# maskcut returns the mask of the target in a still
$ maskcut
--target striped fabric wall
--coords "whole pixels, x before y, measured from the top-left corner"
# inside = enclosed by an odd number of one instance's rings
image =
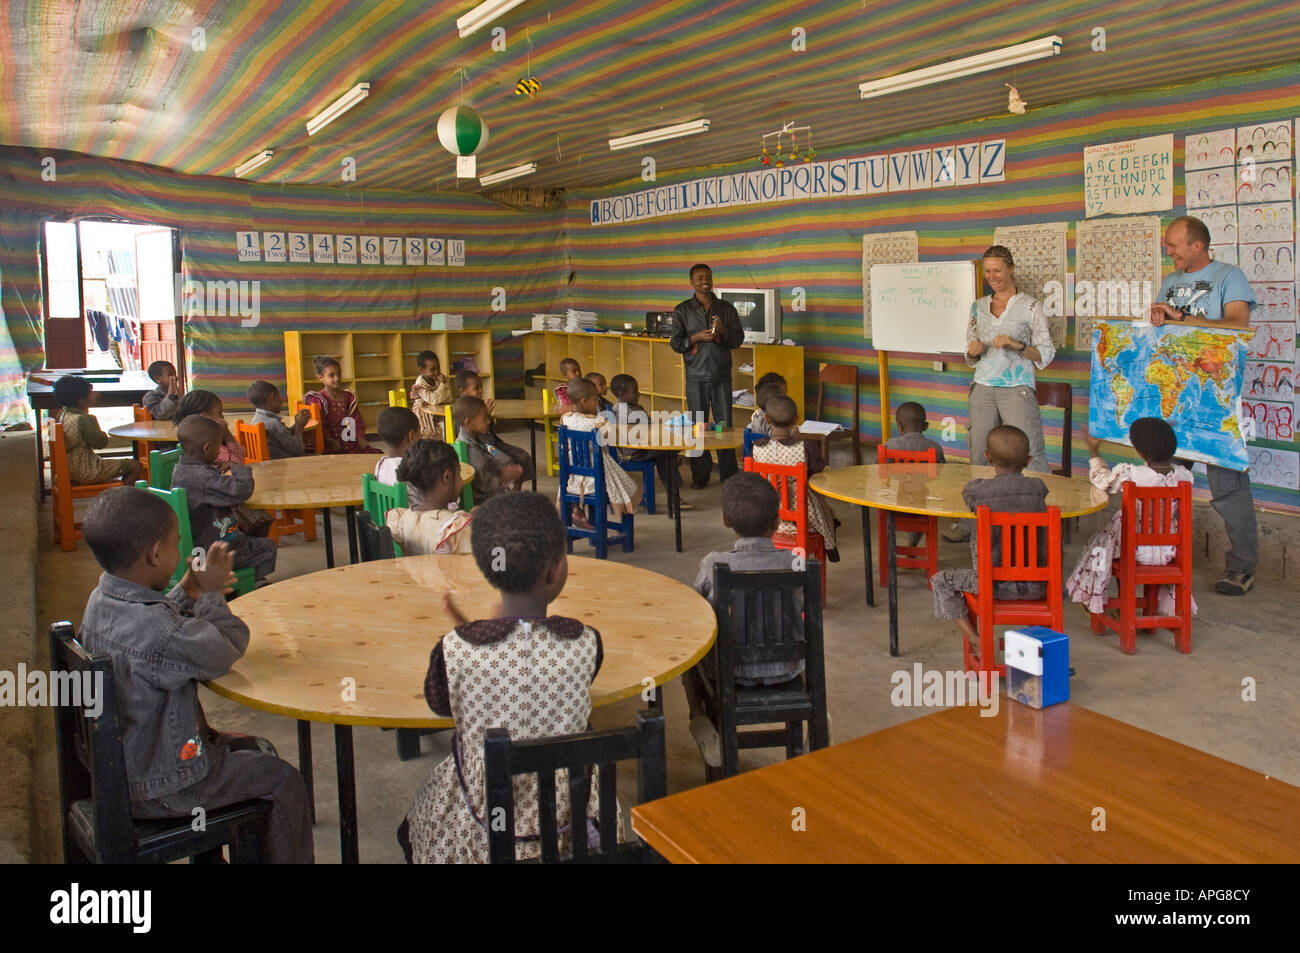
[[[1175,209],[1161,214],[1166,221],[1183,212],[1182,135],[1300,115],[1300,88],[1295,67],[1217,78],[1192,85],[1081,101],[983,121],[949,126],[832,155],[819,153],[818,160],[1005,137],[1007,146],[1005,183],[896,194],[813,200],[686,213],[628,224],[594,227],[589,224],[589,201],[637,191],[647,184],[638,180],[605,189],[570,192],[565,223],[576,277],[569,288],[568,304],[598,311],[607,327],[641,319],[644,310],[670,307],[690,294],[686,271],[697,261],[712,265],[716,285],[780,288],[784,311],[784,335],[805,347],[810,398],[815,398],[817,361],[856,363],[862,370],[864,431],[874,439],[881,435],[876,353],[862,335],[862,234],[915,228],[922,260],[973,259],[991,243],[996,226],[1083,219],[1082,151],[1086,145],[1164,133],[1175,134]],[[891,403],[917,399],[927,407],[933,431],[951,417],[959,440],[953,458],[964,458],[970,371],[961,363],[934,370],[930,356],[890,354]],[[1069,382],[1073,388],[1073,472],[1087,472],[1087,452],[1082,440],[1088,410],[1089,352],[1074,351],[1072,319],[1066,346],[1039,379]],[[1256,486],[1256,502],[1273,509],[1300,513],[1300,492]],[[1060,412],[1043,411],[1050,460],[1059,461],[1062,418]],[[759,169],[757,143],[753,163],[710,168],[708,175]],[[826,416],[846,420],[849,397],[840,393]],[[805,288],[807,311],[791,311],[791,291]],[[662,185],[700,177],[698,170],[658,181]],[[1073,268],[1074,228],[1069,233],[1070,264]],[[1264,443],[1275,448],[1296,450],[1295,444]]]
[[[531,312],[552,310],[563,283],[564,254],[560,212],[518,212],[473,195],[338,190],[324,187],[267,187],[221,178],[185,177],[134,165],[77,156],[57,156],[57,180],[41,181],[41,155],[21,150],[0,149],[0,179],[13,186],[14,202],[0,209],[0,273],[5,277],[0,299],[13,339],[13,353],[0,356],[12,388],[14,375],[43,362],[38,254],[41,223],[50,217],[95,216],[172,226],[181,229],[183,280],[249,282],[245,291],[250,301],[255,281],[260,301],[259,324],[244,328],[239,313],[191,315],[185,325],[192,384],[241,401],[248,382],[259,378],[284,383],[283,332],[287,330],[415,327],[433,312],[464,313],[467,328],[491,328],[500,344],[497,356],[505,382],[521,379],[522,350],[508,332],[528,325]],[[238,262],[235,232],[245,230],[463,239],[466,243],[465,266],[379,266]],[[492,311],[493,289],[504,288],[506,311]]]

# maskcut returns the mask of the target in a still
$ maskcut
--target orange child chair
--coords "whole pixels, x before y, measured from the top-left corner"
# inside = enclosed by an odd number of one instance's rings
[[[136,443],[136,458],[142,467],[145,480],[149,478],[149,456],[153,447],[151,441],[139,440]],[[132,405],[134,423],[151,422],[153,418],[149,411],[140,405]]]
[[[295,414],[305,409],[309,412],[311,419],[315,426],[305,430],[303,436],[306,453],[324,454],[324,436],[319,405],[298,401],[295,405]]]
[[[67,458],[65,437],[61,421],[54,421],[51,425],[50,455],[52,476],[51,491],[54,536],[65,553],[75,550],[76,540],[83,537],[82,524],[75,521],[73,506],[75,500],[92,498],[105,491],[120,488],[125,485],[119,481],[91,484],[74,485],[71,480]]]
[[[1117,631],[1124,654],[1136,654],[1136,633],[1139,628],[1168,628],[1175,633],[1176,648],[1183,653],[1190,653],[1192,532],[1191,483],[1180,483],[1174,487],[1139,487],[1130,480],[1122,485],[1120,556],[1112,561],[1112,572],[1118,581],[1118,596],[1107,600],[1105,609],[1118,609],[1118,621],[1105,614],[1091,614],[1092,632],[1102,635],[1107,628]],[[1174,561],[1164,565],[1145,565],[1137,562],[1137,549],[1141,546],[1175,547]],[[1161,585],[1174,586],[1175,616],[1158,616],[1157,594]],[[1140,616],[1137,588],[1144,585]]]
[[[796,550],[805,554],[806,558],[818,558],[821,564],[822,604],[826,603],[826,556],[824,540],[821,534],[807,530],[807,467],[805,463],[792,466],[760,463],[749,457],[744,460],[744,471],[757,473],[774,486],[780,498],[779,520],[795,523],[796,531],[793,535],[779,532],[773,536],[773,542],[777,549]]]
[[[964,593],[971,621],[979,636],[980,654],[977,665],[963,641],[964,664],[967,671],[994,672],[1005,677],[1005,665],[996,662],[996,652],[1002,648],[1002,638],[995,639],[994,626],[1042,625],[1059,632],[1063,630],[1063,595],[1059,507],[1049,507],[1045,513],[993,512],[982,504],[977,511],[977,549],[978,593]],[[1000,581],[1040,581],[1046,583],[1046,597],[1041,600],[999,600],[994,598],[994,584]],[[999,532],[1001,541],[1001,565],[993,566],[991,542],[995,530]],[[1040,544],[1040,530],[1045,530],[1045,555]],[[1045,556],[1046,566],[1039,566],[1040,558]]]
[[[938,571],[938,518],[904,514],[897,514],[895,518],[896,532],[921,533],[925,536],[924,546],[896,545],[896,565],[898,569],[909,568],[924,568],[928,579]],[[937,461],[935,448],[930,448],[925,451],[908,451],[887,449],[883,444],[878,447],[878,464],[883,465],[895,463],[926,463],[935,466]],[[882,517],[879,521],[878,542],[880,586],[888,586],[888,528],[886,519]]]
[[[277,540],[281,537],[301,533],[306,541],[314,541],[316,537],[315,510],[280,510],[268,534],[270,538]],[[246,462],[250,463],[268,461],[270,456],[264,423],[259,423],[251,425],[235,420],[235,435],[237,440],[244,449]]]

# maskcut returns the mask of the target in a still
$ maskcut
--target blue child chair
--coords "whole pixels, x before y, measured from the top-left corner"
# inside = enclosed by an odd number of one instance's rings
[[[643,501],[648,515],[656,515],[655,492],[656,462],[654,458],[639,460],[625,459],[629,451],[621,451],[611,447],[611,455],[623,470],[630,473],[639,473],[643,482]]]
[[[757,440],[764,439],[766,435],[757,433],[746,427],[743,431],[743,457],[748,458],[752,457],[752,446]]]
[[[608,499],[605,481],[604,458],[594,432],[573,431],[566,427],[559,427],[558,432],[560,507],[566,534],[567,550],[572,553],[572,543],[575,538],[586,538],[595,546],[597,558],[606,559],[609,543],[621,542],[625,553],[634,549],[634,527],[632,514],[625,514],[613,535],[609,535]],[[592,477],[594,482],[594,492],[585,496],[569,493],[568,486],[570,477]],[[594,530],[585,530],[572,525],[572,508],[575,504],[587,507]]]

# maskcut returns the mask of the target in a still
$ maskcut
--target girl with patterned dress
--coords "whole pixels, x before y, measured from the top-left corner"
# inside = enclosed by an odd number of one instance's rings
[[[1192,483],[1193,477],[1188,468],[1172,461],[1178,444],[1173,428],[1163,419],[1149,417],[1135,420],[1130,428],[1129,437],[1133,446],[1143,458],[1144,464],[1121,463],[1112,468],[1098,455],[1100,441],[1090,436],[1086,438],[1090,453],[1090,483],[1112,494],[1122,492],[1123,483],[1130,481],[1141,487],[1173,487],[1183,482]],[[1067,584],[1067,590],[1073,602],[1082,603],[1090,613],[1103,614],[1112,575],[1112,561],[1119,556],[1122,537],[1122,511],[1116,511],[1108,525],[1089,540]],[[1136,552],[1136,563],[1143,565],[1166,565],[1174,559],[1177,550],[1171,546],[1139,546]],[[1176,615],[1173,587],[1160,585],[1157,597],[1157,612],[1162,615]],[[1175,513],[1175,519],[1190,518],[1190,514]],[[1197,607],[1194,598],[1191,602],[1191,612],[1196,615]]]
[[[609,507],[616,519],[625,514],[635,514],[641,499],[642,491],[641,483],[625,471],[614,460],[601,442],[611,429],[608,419],[599,416],[598,398],[595,386],[584,378],[575,378],[568,383],[568,396],[575,409],[561,417],[561,425],[573,431],[597,432],[598,448],[604,459],[605,487]],[[594,477],[570,476],[566,490],[570,494],[587,496],[595,493]],[[580,506],[575,506],[572,515],[574,523],[584,529],[593,528]]]
[[[577,619],[546,615],[547,606],[561,593],[568,575],[564,528],[553,506],[540,493],[522,492],[495,495],[474,510],[473,555],[486,580],[502,592],[499,617],[466,622],[447,596],[446,606],[458,623],[434,648],[425,681],[425,697],[435,714],[454,717],[456,726],[451,755],[435,767],[417,793],[397,835],[408,860],[417,863],[484,863],[488,861],[487,812],[483,755],[484,734],[489,727],[506,727],[514,741],[585,732],[591,708],[590,687],[602,663],[600,633]],[[521,775],[514,779],[516,859],[530,859],[540,855],[537,776]],[[572,827],[566,770],[556,772],[555,791],[562,855],[568,848]],[[587,810],[575,822],[587,824],[590,845],[598,844],[599,835],[622,837],[621,812],[618,831],[600,832],[594,828],[598,812],[598,772],[593,772]]]
[[[440,369],[439,359],[432,350],[424,350],[416,357],[420,372],[409,392],[410,409],[415,413],[419,421],[421,438],[444,440],[445,422],[445,406],[452,401],[450,383]]]
[[[335,358],[322,355],[314,359],[315,373],[323,386],[321,391],[309,392],[304,395],[304,402],[319,407],[326,453],[381,453],[380,449],[369,446],[366,439],[364,422],[359,411],[355,394],[341,387],[341,366]]]
[[[785,466],[796,466],[801,463],[806,464],[808,479],[822,471],[826,465],[818,445],[806,442],[799,437],[794,422],[797,417],[797,407],[792,399],[785,395],[775,394],[768,398],[765,412],[772,434],[771,438],[755,441],[750,452],[755,462]],[[833,514],[822,496],[806,489],[807,530],[822,535],[828,561],[836,563],[839,559],[835,532],[836,524]],[[782,519],[777,531],[778,535],[794,535],[796,531],[795,523]]]
[[[83,485],[109,482],[118,478],[127,486],[143,476],[143,469],[137,461],[124,459],[115,460],[102,458],[94,452],[107,446],[109,438],[88,409],[94,401],[92,384],[78,376],[65,376],[56,381],[53,388],[54,395],[62,407],[61,418],[54,426],[62,426],[70,480],[72,484]]]

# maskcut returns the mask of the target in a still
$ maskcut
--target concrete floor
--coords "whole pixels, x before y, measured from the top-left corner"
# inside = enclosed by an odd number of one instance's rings
[[[1300,634],[1293,615],[1295,583],[1260,575],[1256,590],[1242,599],[1217,596],[1211,586],[1222,566],[1213,556],[1196,567],[1196,593],[1201,612],[1192,632],[1192,655],[1177,654],[1170,632],[1140,636],[1137,656],[1122,655],[1115,636],[1093,636],[1082,608],[1067,605],[1066,629],[1071,639],[1072,702],[1300,786],[1300,751],[1294,743],[1300,720]],[[955,669],[961,666],[960,641],[948,624],[933,619],[931,596],[919,571],[900,575],[900,658],[889,657],[886,599],[878,587],[875,609],[864,607],[860,516],[855,508],[837,503],[842,561],[829,566],[825,635],[832,741],[843,741],[927,714],[929,709],[891,706],[891,674],[919,662],[927,669]],[[362,862],[401,862],[394,834],[418,785],[449,749],[449,734],[424,737],[422,758],[403,763],[396,758],[393,733],[361,728],[354,730]],[[722,526],[717,478],[706,491],[685,491],[696,510],[684,513],[684,553],[673,552],[672,523],[662,512],[655,517],[637,516],[637,551],[610,554],[617,561],[649,568],[690,584],[704,553],[729,546],[732,535]],[[83,542],[71,555],[58,551],[50,541],[48,502],[40,511],[38,632],[51,621],[68,617],[76,623],[99,571]],[[335,863],[339,855],[332,727],[318,724],[313,730],[317,799],[316,854],[318,862]],[[219,728],[268,736],[287,759],[296,760],[295,722],[244,708],[204,690],[200,694],[210,721]],[[669,786],[674,792],[704,783],[703,765],[687,730],[686,708],[682,691],[671,683],[666,690]],[[305,543],[299,538],[283,541],[275,580],[324,569],[323,542]],[[640,702],[626,701],[593,712],[595,728],[631,725]],[[967,565],[967,546],[943,544],[941,565]],[[777,761],[784,752],[742,752],[745,769]],[[620,776],[620,796],[625,812],[636,798],[631,771]],[[1071,568],[1089,533],[1086,520],[1066,553]],[[1242,701],[1243,679],[1256,680],[1256,701]],[[376,617],[377,628],[404,625],[402,619]],[[55,860],[48,842],[32,859]],[[538,489],[553,494],[557,481],[543,477]],[[48,765],[37,773],[38,785],[50,784]],[[341,517],[335,524],[336,539],[345,539]],[[526,446],[526,435],[516,434],[511,441]]]

